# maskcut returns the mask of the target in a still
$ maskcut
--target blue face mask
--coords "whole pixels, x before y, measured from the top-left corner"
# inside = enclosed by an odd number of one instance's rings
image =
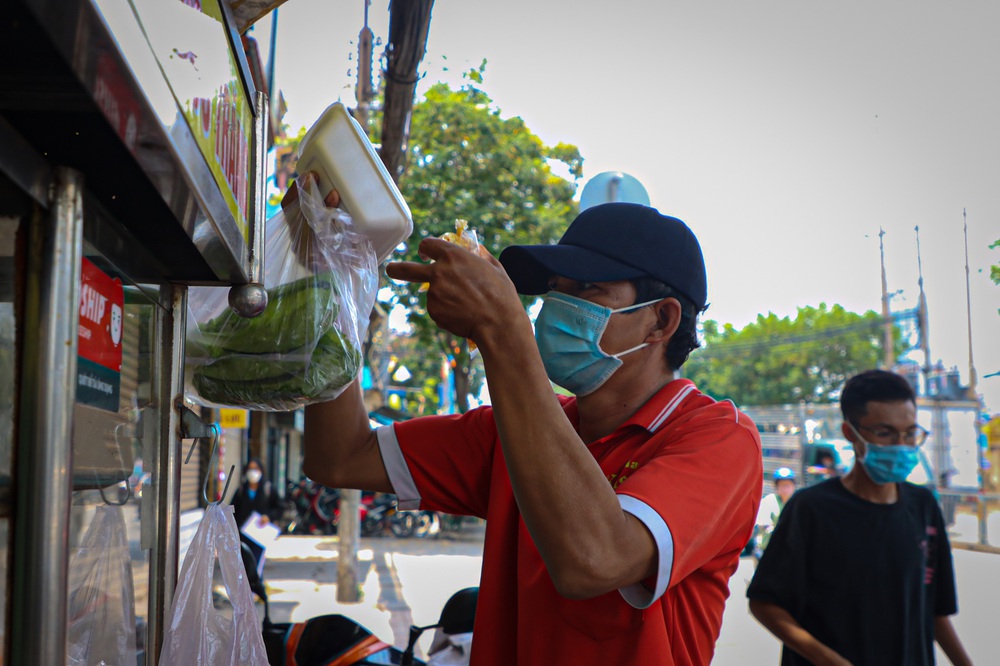
[[[544,298],[543,305],[535,323],[535,337],[547,375],[551,381],[578,396],[584,396],[597,390],[623,364],[619,357],[649,345],[644,343],[614,355],[607,354],[599,347],[600,340],[612,314],[634,310],[658,302],[658,299],[614,310],[583,299],[556,292],[549,292]]]
[[[866,452],[861,461],[868,475],[875,483],[882,484],[904,482],[919,462],[919,447],[904,445],[878,445],[867,441],[859,434],[852,424],[848,423],[855,434],[866,445]]]

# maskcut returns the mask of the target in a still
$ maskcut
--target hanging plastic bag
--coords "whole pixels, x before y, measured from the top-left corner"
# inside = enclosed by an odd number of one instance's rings
[[[231,505],[211,504],[207,508],[185,558],[166,628],[160,662],[166,666],[269,666],[260,626],[241,556],[240,540]],[[227,595],[232,605],[232,617],[220,612],[213,604],[213,575],[217,559]]]
[[[355,231],[350,217],[339,209],[325,207],[312,180],[301,186],[298,199],[266,222],[265,281],[269,299],[266,311],[257,318],[245,319],[228,307],[228,288],[192,288],[189,295],[189,328],[187,336],[187,393],[194,401],[207,406],[229,405],[261,411],[288,411],[337,397],[357,375],[362,365],[362,348],[378,286],[378,264],[371,240]]]
[[[91,666],[95,664],[110,666],[133,666],[136,662],[136,627],[131,559],[124,519],[118,506],[100,505],[95,507],[95,515],[80,544],[72,554],[69,567],[68,612],[69,616],[67,662],[70,666]]]

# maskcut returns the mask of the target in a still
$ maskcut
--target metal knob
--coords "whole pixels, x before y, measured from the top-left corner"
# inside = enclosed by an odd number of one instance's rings
[[[245,318],[254,318],[262,314],[266,309],[268,302],[268,295],[266,290],[261,284],[249,283],[248,284],[231,286],[228,296],[230,306],[236,313]]]

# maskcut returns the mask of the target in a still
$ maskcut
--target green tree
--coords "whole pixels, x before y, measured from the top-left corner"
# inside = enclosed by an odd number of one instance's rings
[[[704,347],[694,352],[684,368],[684,374],[694,380],[701,389],[719,398],[729,398],[741,405],[765,405],[794,403],[800,401],[835,402],[838,389],[848,377],[860,371],[878,366],[883,358],[883,319],[873,310],[860,315],[835,304],[831,309],[822,302],[818,307],[810,306],[799,308],[795,318],[780,318],[772,313],[758,315],[755,321],[738,330],[730,324],[721,325],[712,319],[703,323]],[[898,327],[893,326],[893,335],[896,358],[907,349]]]
[[[466,75],[466,84],[456,90],[443,83],[434,84],[413,108],[408,145],[408,160],[398,186],[412,213],[415,231],[400,259],[418,261],[417,248],[421,239],[455,231],[456,219],[466,219],[480,242],[495,255],[507,245],[554,242],[576,214],[575,183],[552,172],[552,162],[563,162],[574,181],[582,177],[582,159],[577,148],[563,143],[550,148],[532,133],[520,117],[504,117],[491,99],[479,86],[486,62]],[[482,372],[473,371],[468,343],[441,330],[426,316],[426,295],[415,285],[391,283],[394,301],[408,310],[408,320],[426,353],[421,358],[404,360],[419,386],[424,380],[424,373],[438,374],[442,354],[454,360],[456,407],[463,412],[468,408],[467,396],[481,387]]]
[[[1000,264],[995,264],[991,266],[991,277],[994,282],[998,285],[1000,285]],[[1000,248],[1000,238],[989,247],[992,249],[996,249]]]

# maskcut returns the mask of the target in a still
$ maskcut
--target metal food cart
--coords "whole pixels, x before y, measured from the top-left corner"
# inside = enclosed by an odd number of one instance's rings
[[[248,314],[262,306],[260,246],[264,211],[264,162],[269,118],[267,96],[255,86],[230,9],[218,0],[13,0],[3,5],[0,50],[5,64],[0,79],[0,549],[0,663],[39,665],[66,664],[71,623],[74,557],[99,505],[122,505],[131,557],[136,623],[136,664],[156,664],[178,571],[182,488],[188,475],[200,482],[200,473],[182,471],[181,438],[201,435],[182,405],[188,285],[235,286],[232,302]]]

